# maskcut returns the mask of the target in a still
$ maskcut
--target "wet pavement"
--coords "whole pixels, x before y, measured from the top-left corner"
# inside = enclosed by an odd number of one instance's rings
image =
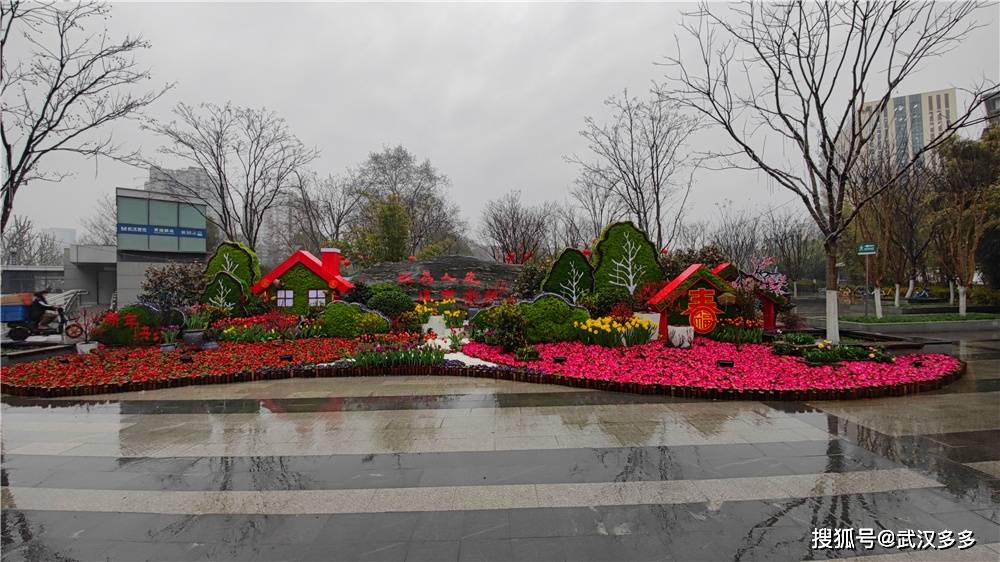
[[[2,399],[2,560],[788,560],[862,557],[870,562],[898,560],[1000,560],[1000,340],[995,333],[979,335],[926,349],[955,354],[969,363],[969,375],[940,391],[908,397],[846,402],[716,402],[621,394],[479,379],[420,377],[293,380],[193,387],[63,400]],[[897,548],[896,539],[920,543],[918,531],[936,531],[934,547],[944,543],[941,531],[971,532],[977,542],[968,549]],[[859,530],[890,531],[895,543],[866,547]],[[854,545],[823,539],[823,529],[854,529]]]

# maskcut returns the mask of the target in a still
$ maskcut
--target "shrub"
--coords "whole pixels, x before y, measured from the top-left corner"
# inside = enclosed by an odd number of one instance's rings
[[[486,343],[500,346],[505,352],[511,352],[518,348],[523,347],[526,343],[526,336],[527,324],[521,308],[514,304],[504,304],[484,311],[477,315],[476,318],[484,329]]]
[[[542,290],[542,286],[548,273],[548,269],[547,265],[538,260],[530,260],[523,264],[514,285],[514,294],[518,297],[526,299],[530,299],[539,294]]]
[[[159,338],[159,319],[155,312],[146,307],[137,305],[130,305],[117,312],[109,311],[104,314],[99,325],[94,330],[92,336],[94,340],[107,345],[130,345],[155,343]]]
[[[572,306],[558,296],[552,295],[543,295],[534,301],[517,305],[520,310],[526,323],[525,334],[526,341],[531,344],[550,342],[569,341],[576,339],[576,331],[573,326],[574,322],[585,322],[589,316],[585,310]]]
[[[580,304],[587,308],[591,317],[599,317],[609,315],[616,304],[624,303],[631,308],[633,303],[633,297],[626,289],[618,287],[600,287],[593,292],[587,295],[581,300]]]
[[[797,345],[811,345],[816,343],[816,339],[812,334],[797,332],[791,332],[783,335],[782,340],[790,344]]]
[[[540,359],[540,354],[537,348],[530,346],[526,346],[515,349],[515,358],[521,361],[534,361]]]
[[[401,313],[395,320],[395,325],[394,330],[402,332],[421,332],[422,324],[420,316],[416,311],[411,310]]]
[[[986,286],[972,286],[968,292],[968,299],[972,304],[986,306],[1000,306],[1000,290],[991,288]]]
[[[357,280],[354,284],[354,288],[349,291],[343,298],[344,302],[359,303],[365,306],[373,294],[372,289],[366,284]]]
[[[149,267],[146,271],[141,286],[141,292],[137,300],[164,314],[198,303],[204,287],[203,266],[198,263],[170,263],[165,265]]]
[[[397,288],[393,290],[384,290],[375,293],[368,302],[368,307],[382,313],[391,319],[395,319],[405,312],[412,311],[415,306],[410,297]]]
[[[328,304],[319,316],[319,321],[324,327],[324,331],[328,337],[341,337],[348,338],[358,336],[358,319],[362,312],[361,308],[355,304],[339,301],[335,301]]]
[[[357,335],[367,335],[388,332],[390,327],[389,321],[379,314],[372,312],[363,312],[356,318],[356,329]]]
[[[376,295],[388,291],[404,292],[400,286],[394,283],[378,283],[369,286],[368,289],[369,296],[365,302]]]

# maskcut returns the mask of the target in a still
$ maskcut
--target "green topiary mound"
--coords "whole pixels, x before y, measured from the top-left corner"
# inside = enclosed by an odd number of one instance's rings
[[[318,318],[324,329],[324,333],[329,337],[337,337],[350,338],[365,334],[384,333],[389,331],[389,321],[379,313],[366,310],[359,304],[340,301],[335,301],[328,304],[320,314]]]
[[[527,326],[525,333],[526,341],[530,344],[565,341],[576,339],[576,333],[573,323],[586,321],[590,316],[585,309],[574,307],[558,296],[544,294],[531,302],[519,304]]]
[[[571,305],[558,295],[543,294],[533,301],[496,306],[479,311],[470,321],[475,336],[479,339],[487,342],[514,348],[529,344],[576,340],[576,333],[572,323],[584,321],[590,317],[585,309]]]
[[[597,263],[594,274],[596,288],[617,287],[624,289],[630,294],[634,294],[637,288],[645,283],[663,280],[663,274],[658,261],[656,249],[643,232],[630,222],[620,222],[608,225],[594,249],[594,258]]]
[[[571,303],[576,304],[581,297],[593,290],[594,286],[594,280],[593,267],[581,251],[570,248],[563,251],[553,265],[542,285],[542,291],[561,295]]]

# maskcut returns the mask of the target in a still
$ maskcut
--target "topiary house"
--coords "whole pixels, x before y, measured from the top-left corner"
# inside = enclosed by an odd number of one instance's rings
[[[648,304],[662,311],[660,319],[659,333],[662,340],[668,337],[668,325],[687,324],[688,318],[685,312],[690,310],[689,291],[700,289],[713,291],[716,299],[724,293],[731,293],[735,290],[728,282],[701,264],[692,264],[679,275],[667,284],[648,300]]]
[[[340,268],[342,257],[339,249],[323,248],[321,252],[321,259],[316,258],[313,254],[305,250],[299,250],[254,284],[250,291],[257,295],[263,295],[279,309],[296,314],[306,314],[311,307],[322,307],[332,300],[341,297],[355,286],[341,275]],[[332,298],[331,292],[337,296]]]

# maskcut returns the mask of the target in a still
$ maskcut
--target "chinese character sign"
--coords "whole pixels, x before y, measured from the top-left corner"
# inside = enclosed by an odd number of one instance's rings
[[[715,327],[717,323],[717,314],[723,311],[717,307],[714,296],[716,291],[712,289],[693,289],[688,292],[688,307],[681,313],[688,316],[690,324],[696,333],[702,334],[706,334],[712,331]]]

